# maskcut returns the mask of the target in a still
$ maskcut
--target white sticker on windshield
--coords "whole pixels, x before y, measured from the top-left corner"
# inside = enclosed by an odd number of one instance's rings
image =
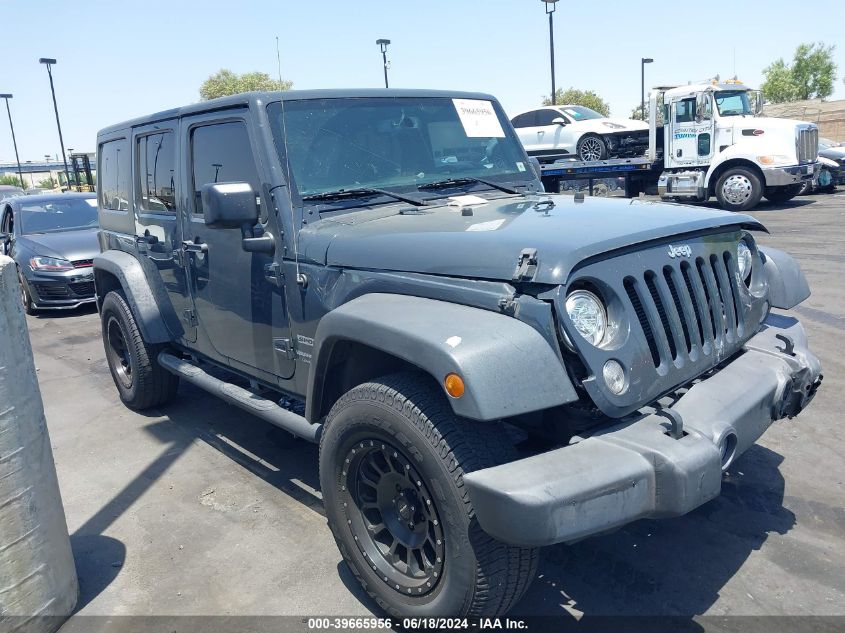
[[[504,223],[506,219],[500,219],[496,220],[478,223],[473,224],[467,227],[466,231],[492,231],[496,230],[501,227]]]
[[[505,134],[494,109],[492,102],[484,100],[464,99],[453,99],[453,103],[466,133],[467,137],[473,138],[478,137],[493,137],[504,138]]]
[[[96,198],[92,198],[84,200],[92,207],[96,207],[98,206],[98,202]]]
[[[523,162],[516,162],[516,166],[519,172],[525,172],[526,170],[526,168]]]

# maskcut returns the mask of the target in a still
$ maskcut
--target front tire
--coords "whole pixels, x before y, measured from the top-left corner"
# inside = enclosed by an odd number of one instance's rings
[[[36,310],[35,305],[29,292],[25,281],[19,271],[19,281],[21,293],[21,300],[26,314],[32,316],[36,314]]]
[[[578,140],[576,152],[580,160],[585,161],[590,161],[605,160],[608,156],[608,150],[605,141],[599,136],[595,134],[585,134]]]
[[[742,167],[736,167],[726,170],[719,178],[716,185],[716,196],[721,208],[730,211],[744,211],[755,207],[759,202],[763,193],[763,188],[760,178],[752,170]]]
[[[521,598],[536,573],[538,549],[509,546],[490,537],[478,525],[462,474],[515,458],[502,426],[455,417],[443,393],[424,374],[399,373],[354,387],[334,404],[323,429],[320,448],[320,480],[328,522],[342,556],[369,595],[392,616],[479,616],[504,614]]]
[[[110,291],[102,301],[101,316],[102,334],[108,365],[121,399],[130,409],[141,410],[167,403],[175,397],[178,387],[178,377],[166,371],[157,362],[158,353],[162,350],[162,346],[149,344],[145,342],[132,312],[122,291]]]

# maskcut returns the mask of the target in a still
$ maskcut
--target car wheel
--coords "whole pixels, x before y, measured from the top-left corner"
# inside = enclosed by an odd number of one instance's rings
[[[36,309],[28,290],[26,283],[20,273],[18,272],[22,304],[27,315],[36,315]]]
[[[599,136],[595,134],[586,134],[579,139],[576,149],[576,153],[581,161],[594,161],[607,159],[608,153],[605,141]]]
[[[798,184],[768,189],[766,190],[765,195],[766,199],[774,203],[783,203],[799,195],[804,183],[796,183]]]
[[[499,464],[516,457],[501,425],[457,418],[443,395],[425,374],[399,373],[357,386],[342,396],[331,409],[322,433],[320,448],[320,481],[328,522],[342,556],[369,595],[393,616],[447,616],[494,615],[506,612],[520,599],[536,573],[538,549],[509,546],[490,537],[479,526],[462,476],[466,472]]]
[[[106,356],[110,371],[122,401],[129,407],[136,410],[141,410],[166,403],[175,396],[178,386],[178,377],[170,373],[158,365],[157,357],[163,346],[148,344],[144,341],[128,303],[121,291],[112,291],[107,294],[102,303],[101,316],[102,334]]]
[[[763,188],[759,177],[751,170],[741,167],[734,167],[725,171],[719,178],[716,185],[716,196],[720,206],[724,209],[730,211],[743,211],[752,208],[758,204],[763,192]]]

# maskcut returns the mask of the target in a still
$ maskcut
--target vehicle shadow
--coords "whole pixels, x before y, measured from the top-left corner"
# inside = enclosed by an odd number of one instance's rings
[[[583,616],[675,616],[688,617],[705,613],[718,598],[722,588],[737,572],[752,552],[759,549],[771,533],[785,534],[795,525],[795,514],[783,507],[784,481],[778,469],[783,459],[781,455],[756,444],[737,461],[723,481],[721,496],[683,517],[658,520],[641,520],[612,533],[569,545],[557,545],[543,550],[538,577],[532,587],[514,611],[515,615],[558,615],[569,613],[575,620]]]

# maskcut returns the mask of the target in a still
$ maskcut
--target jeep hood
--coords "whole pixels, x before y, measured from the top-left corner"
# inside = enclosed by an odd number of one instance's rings
[[[406,209],[394,204],[336,215],[308,225],[300,233],[299,254],[305,260],[337,267],[410,272],[480,279],[508,281],[512,280],[522,249],[537,249],[538,266],[533,281],[561,285],[580,261],[632,245],[657,240],[682,241],[684,234],[701,231],[733,230],[740,227],[765,230],[753,217],[708,209],[624,199],[588,198],[576,203],[573,196],[552,195],[490,199],[486,204],[470,206],[472,215],[463,215],[460,208],[443,206]],[[549,209],[544,200],[554,201],[554,207]]]

